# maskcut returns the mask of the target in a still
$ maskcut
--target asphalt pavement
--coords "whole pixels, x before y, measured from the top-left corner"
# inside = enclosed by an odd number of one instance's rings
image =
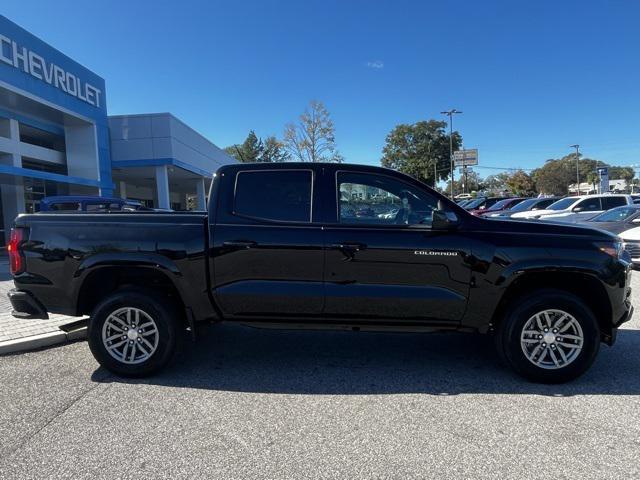
[[[0,358],[0,478],[354,478],[583,478],[640,478],[640,321],[636,318],[621,331],[614,347],[603,346],[595,364],[585,376],[570,384],[549,386],[527,383],[499,364],[489,337],[448,334],[432,335],[258,330],[229,324],[207,327],[196,345],[187,338],[174,363],[162,374],[144,380],[126,380],[112,376],[96,365],[85,342]],[[640,307],[640,275],[634,274],[634,304]]]

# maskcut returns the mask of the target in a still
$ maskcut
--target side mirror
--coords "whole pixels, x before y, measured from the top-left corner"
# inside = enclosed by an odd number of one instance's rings
[[[448,230],[455,229],[459,224],[459,219],[455,212],[438,209],[433,211],[432,223],[431,225],[433,230]]]
[[[634,218],[632,221],[632,223],[640,223],[640,218]]]
[[[574,212],[578,213],[583,211],[584,210],[583,207],[575,207],[571,210]]]

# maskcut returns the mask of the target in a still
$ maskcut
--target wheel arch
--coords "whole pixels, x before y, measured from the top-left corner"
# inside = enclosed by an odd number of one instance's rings
[[[161,296],[172,303],[180,314],[180,319],[193,328],[193,319],[186,304],[181,290],[163,268],[159,269],[156,264],[149,265],[120,263],[116,264],[103,263],[92,268],[85,272],[77,294],[76,309],[78,315],[90,315],[95,307],[99,304],[102,299],[114,292],[126,288],[132,288],[140,291],[144,291]]]
[[[532,291],[542,289],[554,289],[570,293],[581,299],[595,315],[600,329],[602,340],[609,344],[612,340],[612,310],[610,300],[605,288],[595,276],[582,272],[542,271],[544,272],[526,272],[511,282],[502,296],[492,318],[492,326],[497,329],[512,303]]]

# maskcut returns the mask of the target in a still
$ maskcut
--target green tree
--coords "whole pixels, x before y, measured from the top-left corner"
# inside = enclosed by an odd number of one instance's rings
[[[386,137],[381,160],[382,166],[400,171],[409,175],[430,185],[435,185],[437,181],[449,178],[450,174],[450,167],[449,136],[446,132],[447,122],[429,119],[429,121],[421,121],[414,124],[399,124]],[[463,139],[458,132],[454,132],[452,137],[454,151],[459,149]]]
[[[589,183],[594,191],[597,190],[597,184],[599,180],[599,175],[595,172],[589,172],[587,176],[587,183]]]
[[[509,189],[507,182],[509,175],[507,172],[503,172],[487,176],[483,182],[483,187],[489,192],[493,194],[497,194]]]
[[[247,163],[260,161],[260,158],[264,149],[262,140],[258,138],[254,131],[251,130],[242,144],[235,144],[224,148],[225,152],[232,156],[241,162],[247,162]]]
[[[464,185],[464,175],[460,174],[457,176],[458,180],[454,180],[453,191],[454,189],[454,195],[460,193],[464,192],[469,193],[483,189],[483,182],[477,172],[473,171],[468,171],[467,174],[466,185]],[[451,181],[450,178],[447,182],[445,190],[445,194],[449,194],[451,190]]]
[[[507,176],[505,183],[509,190],[514,194],[520,196],[528,196],[533,194],[536,190],[533,178],[528,174],[522,170],[517,170]]]
[[[244,159],[241,161],[248,162],[258,162],[260,158],[264,148],[263,144],[261,139],[257,137],[255,131],[251,130],[243,143],[241,147],[243,154]]]
[[[228,146],[223,149],[227,154],[233,157],[237,160],[240,161],[244,161],[243,158],[241,149],[241,145],[237,144],[233,144],[233,145]]]
[[[288,152],[286,151],[282,142],[278,141],[275,136],[268,136],[264,142],[263,146],[263,150],[260,157],[259,162],[284,162],[289,160],[290,156]]]
[[[342,162],[343,158],[336,148],[335,135],[335,127],[328,111],[322,102],[313,100],[300,116],[298,123],[290,123],[286,125],[283,138],[284,146],[291,157],[296,160],[304,162]]]
[[[576,159],[575,154],[570,154],[560,159],[553,159],[547,160],[543,166],[533,171],[532,176],[539,191],[546,194],[562,195],[567,193],[569,186],[576,183]],[[577,168],[581,182],[585,182],[592,183],[590,174],[594,174],[597,170],[597,167],[609,167],[609,179],[624,179],[629,182],[634,178],[635,173],[632,167],[610,166],[604,162],[587,158],[579,159]]]
[[[610,166],[612,167],[608,167],[608,175],[610,179],[623,179],[630,183],[634,179],[635,175],[635,170],[631,167]]]
[[[532,177],[539,191],[546,194],[561,195],[567,194],[569,185],[576,183],[576,159],[575,154],[570,154],[560,159],[553,159],[547,160],[543,166],[537,169],[532,172]],[[586,182],[588,173],[596,171],[596,164],[604,165],[603,162],[598,162],[592,159],[579,159],[577,168],[581,182]]]

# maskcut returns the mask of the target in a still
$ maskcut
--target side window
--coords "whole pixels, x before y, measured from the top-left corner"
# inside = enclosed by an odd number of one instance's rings
[[[544,209],[548,206],[558,200],[556,199],[546,199],[536,204],[534,208],[532,210]]]
[[[418,224],[431,225],[433,212],[438,207],[436,198],[411,185],[384,175],[343,172],[339,172],[337,176],[338,210],[338,221],[343,224],[390,225],[413,225]]]
[[[86,203],[86,211],[92,211],[121,210],[121,205],[117,203]]]
[[[602,197],[603,210],[608,210],[616,207],[623,206],[627,204],[626,198],[618,196],[616,197]]]
[[[50,209],[54,211],[77,211],[81,209],[79,203],[75,202],[67,202],[65,203],[55,203],[51,205]]]
[[[311,222],[312,184],[312,172],[308,170],[271,170],[269,171],[245,171],[237,173],[236,180],[233,213],[235,215],[259,219],[288,222]]]
[[[583,209],[580,211],[597,211],[601,210],[600,197],[594,198],[588,198],[581,201],[573,208],[579,208]]]

